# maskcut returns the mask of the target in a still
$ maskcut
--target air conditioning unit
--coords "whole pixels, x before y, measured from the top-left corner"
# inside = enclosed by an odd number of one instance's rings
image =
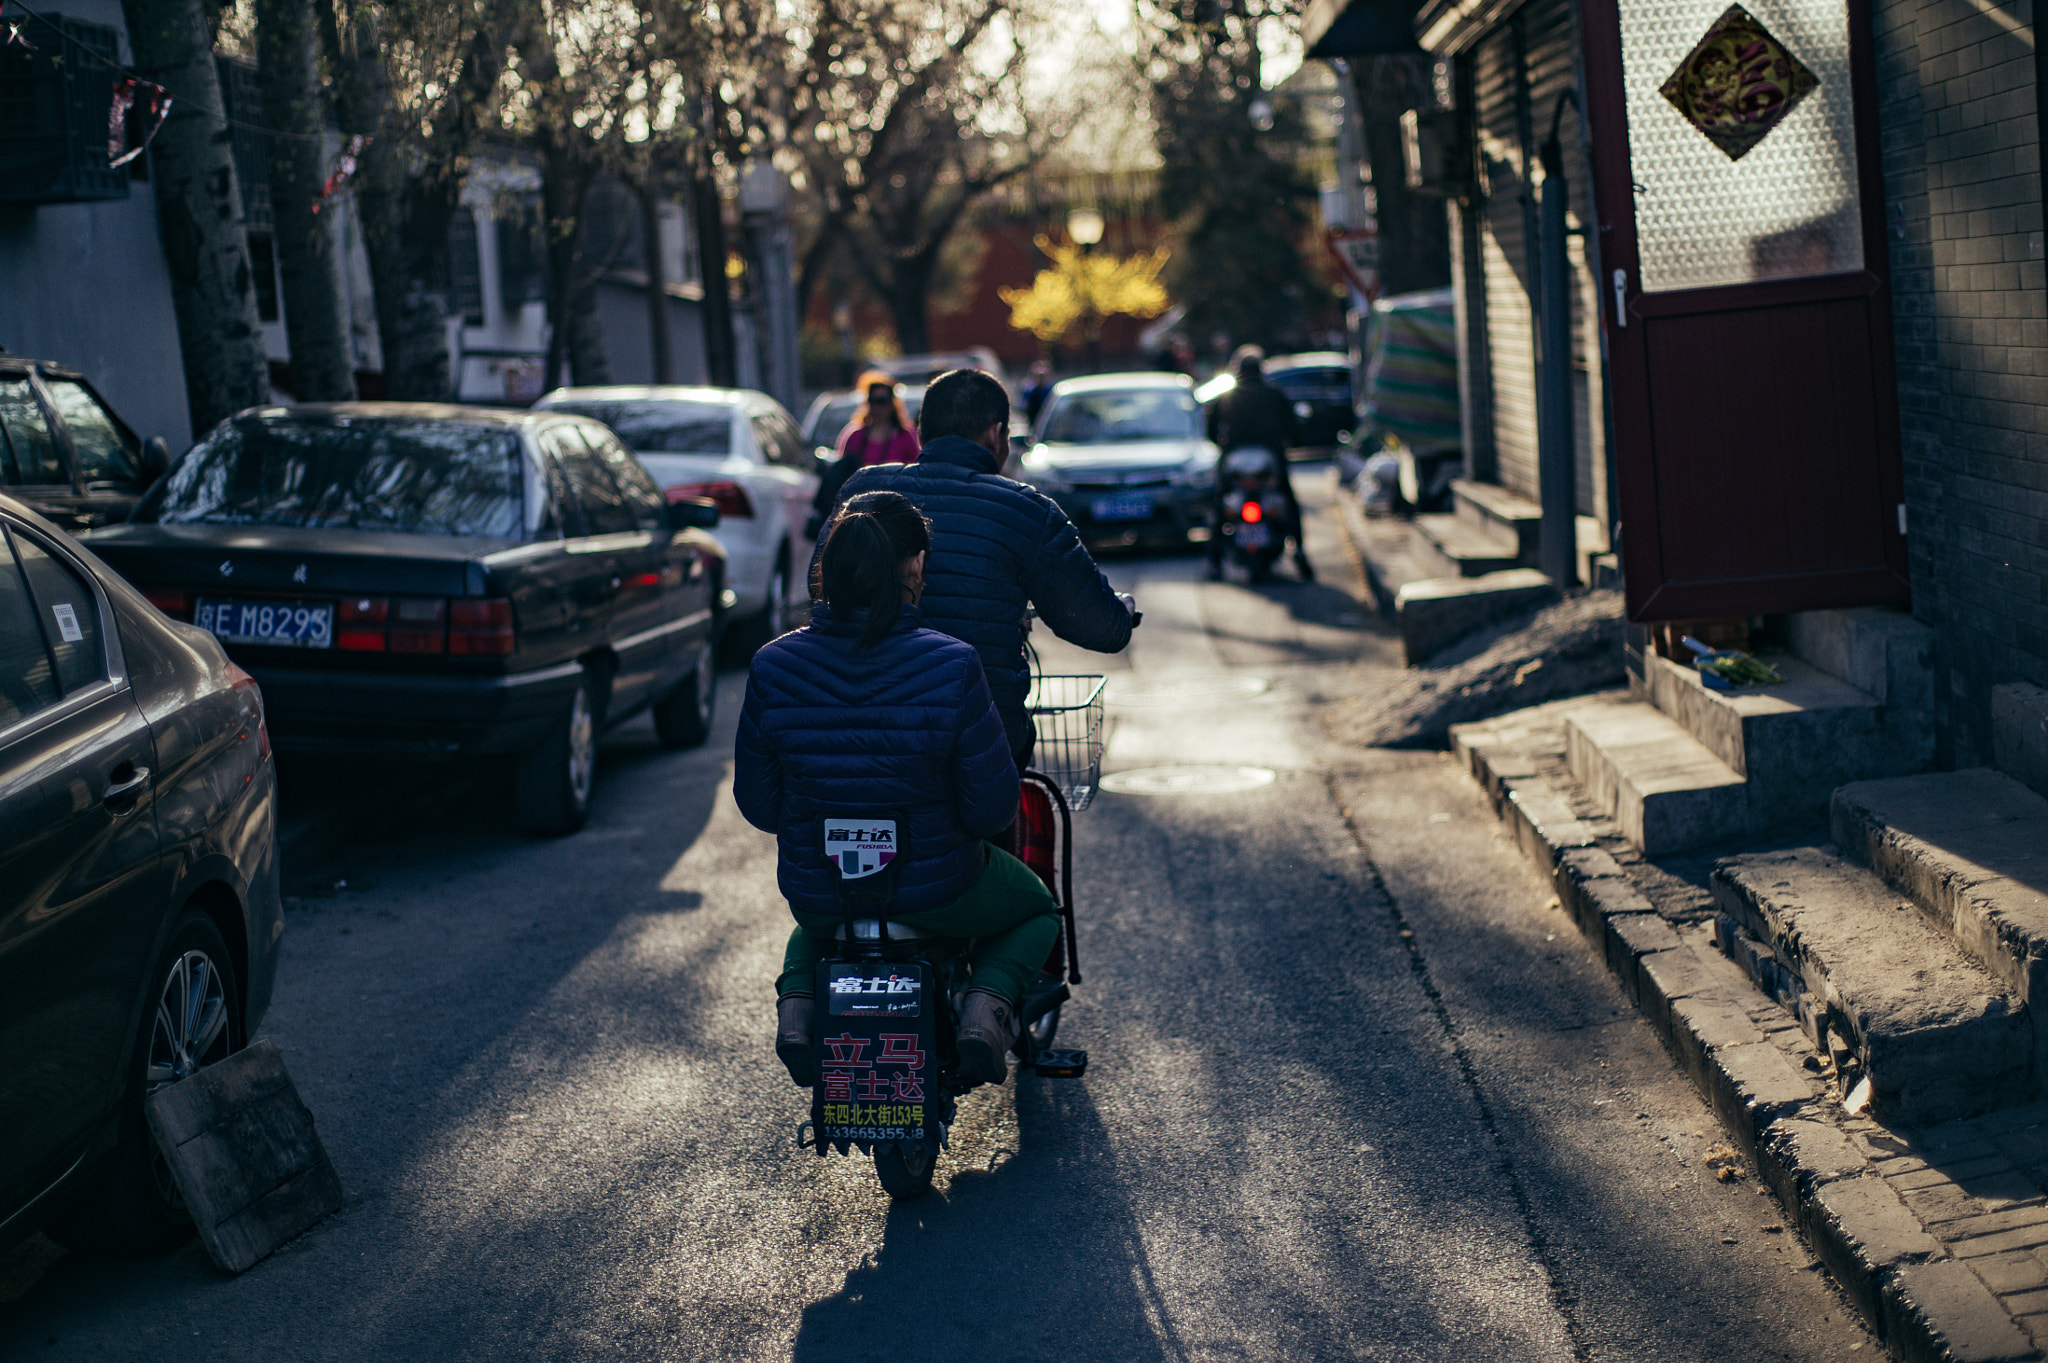
[[[1464,197],[1471,192],[1471,154],[1464,135],[1464,123],[1457,110],[1433,109],[1409,109],[1400,116],[1406,188],[1420,195],[1448,199]]]
[[[9,16],[8,27],[20,36],[0,46],[0,202],[42,204],[123,199],[129,194],[130,171],[109,166],[110,123],[113,116],[118,42],[114,28],[67,17]]]

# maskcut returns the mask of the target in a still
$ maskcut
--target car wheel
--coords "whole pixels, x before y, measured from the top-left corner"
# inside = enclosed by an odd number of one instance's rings
[[[771,640],[788,631],[790,616],[788,599],[789,593],[789,567],[786,555],[779,559],[767,586],[768,598],[763,614],[763,625],[766,640]]]
[[[530,833],[547,837],[569,833],[581,828],[588,818],[595,772],[597,727],[592,681],[587,671],[576,687],[570,701],[542,746],[519,757],[516,775],[518,807],[521,825]]]
[[[709,736],[714,711],[716,679],[713,644],[709,636],[700,643],[695,664],[683,685],[653,707],[653,718],[658,738],[665,748],[682,749],[702,745]]]
[[[152,968],[146,1012],[138,1032],[133,1069],[120,1116],[119,1144],[83,1200],[61,1211],[48,1229],[66,1246],[120,1254],[157,1254],[181,1244],[193,1233],[189,1213],[150,1134],[143,1105],[147,1095],[229,1055],[245,1044],[240,1017],[240,997],[231,956],[215,923],[199,909],[188,909],[176,924],[167,947]]]

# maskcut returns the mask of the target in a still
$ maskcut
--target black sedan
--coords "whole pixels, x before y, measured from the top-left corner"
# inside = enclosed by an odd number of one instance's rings
[[[651,707],[660,740],[677,748],[705,741],[714,695],[713,636],[723,557],[715,538],[716,506],[694,498],[673,504],[607,426],[573,415],[412,404],[360,403],[249,410],[215,427],[142,502],[129,524],[94,533],[91,546],[166,611],[212,632],[262,684],[276,742],[291,749],[424,755],[507,754],[515,757],[520,820],[535,833],[573,832],[588,816],[599,731]]]
[[[268,1008],[283,923],[278,885],[275,773],[259,689],[206,633],[165,618],[105,565],[20,501],[0,494],[0,1056],[0,1248],[43,1221],[67,1243],[133,1251],[168,1247],[190,1232],[190,1222],[148,1137],[142,1103],[146,1093],[242,1046]]]
[[[1268,358],[1263,370],[1267,381],[1282,391],[1293,404],[1298,427],[1298,446],[1314,449],[1333,447],[1357,425],[1350,362],[1345,354],[1334,352],[1316,352]]]
[[[151,483],[163,473],[169,450],[161,437],[142,441],[110,408],[81,373],[54,363],[0,355],[0,486],[74,533],[125,519]]]

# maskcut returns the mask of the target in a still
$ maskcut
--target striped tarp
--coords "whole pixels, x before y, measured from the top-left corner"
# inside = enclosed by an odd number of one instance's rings
[[[1397,295],[1374,302],[1372,352],[1367,371],[1364,417],[1381,434],[1398,438],[1420,454],[1459,447],[1461,439],[1453,293],[1446,289]]]

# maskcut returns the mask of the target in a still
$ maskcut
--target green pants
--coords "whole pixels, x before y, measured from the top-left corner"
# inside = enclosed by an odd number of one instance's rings
[[[991,847],[984,871],[960,898],[941,908],[890,920],[924,933],[974,940],[970,956],[976,986],[1002,994],[1015,1004],[1042,967],[1061,929],[1055,899],[1037,875],[1011,854]],[[796,912],[798,925],[789,938],[782,972],[777,981],[778,996],[811,995],[815,990],[816,966],[839,950],[833,934],[845,921],[842,917]]]

